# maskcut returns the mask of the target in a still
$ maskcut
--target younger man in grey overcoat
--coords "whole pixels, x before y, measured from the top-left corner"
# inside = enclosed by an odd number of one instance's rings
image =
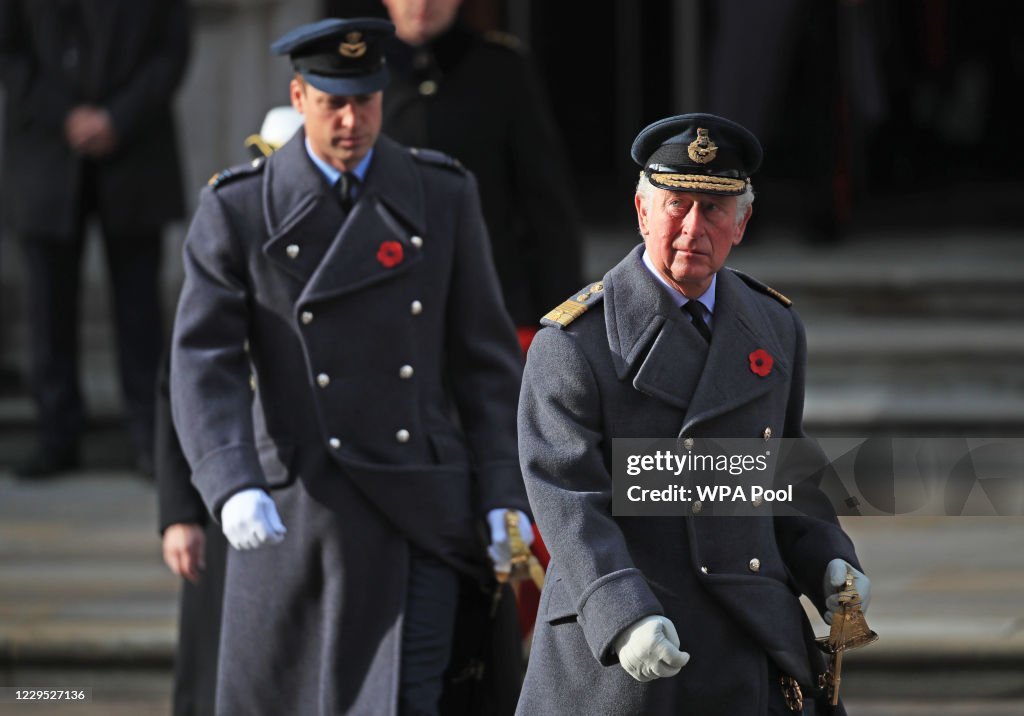
[[[866,605],[870,590],[851,543],[828,506],[814,517],[698,517],[715,507],[694,501],[686,517],[615,517],[612,512],[612,445],[615,438],[678,438],[688,449],[706,438],[801,438],[806,348],[803,326],[787,298],[750,278],[722,267],[732,247],[741,241],[754,199],[748,177],[762,161],[757,139],[737,124],[712,115],[692,114],[661,120],[640,132],[631,155],[643,169],[635,201],[643,242],[602,278],[548,313],[528,355],[519,408],[520,456],[531,504],[552,556],[518,712],[526,716],[584,714],[727,716],[809,712],[823,701],[816,685],[824,667],[798,596],[805,593],[823,613],[837,608],[832,594],[851,568]]]
[[[521,362],[513,329],[502,303],[473,177],[444,154],[407,149],[380,135],[382,89],[388,80],[380,44],[393,27],[382,19],[326,20],[296,29],[275,43],[275,52],[289,55],[297,74],[291,84],[291,102],[304,116],[304,129],[269,158],[219,174],[205,190],[184,246],[185,279],[175,323],[171,380],[174,422],[197,489],[234,549],[228,551],[216,699],[218,713],[236,715],[437,714],[463,575],[494,582],[478,523],[504,509],[528,509],[516,456],[515,413]],[[507,553],[507,536],[492,528],[492,554],[499,563]]]

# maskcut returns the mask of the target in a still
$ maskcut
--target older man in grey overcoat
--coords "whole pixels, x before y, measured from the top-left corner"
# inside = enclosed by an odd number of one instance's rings
[[[762,160],[758,140],[738,124],[711,115],[693,114],[663,119],[639,133],[631,154],[642,170],[635,201],[643,242],[602,278],[549,313],[529,352],[519,408],[520,456],[531,504],[552,556],[519,710],[524,716],[582,714],[736,716],[783,713],[826,713],[817,677],[825,670],[798,597],[803,592],[830,619],[849,568],[866,605],[870,589],[851,544],[826,500],[810,497],[819,508],[812,517],[707,517],[714,506],[691,502],[692,513],[677,517],[616,517],[612,511],[612,445],[615,438],[675,438],[690,446],[706,438],[801,438],[806,344],[802,324],[785,296],[723,265],[731,249],[742,240],[753,198],[749,177]],[[801,490],[820,494],[812,478]]]
[[[298,28],[275,43],[275,52],[289,55],[297,74],[291,84],[291,102],[304,116],[304,129],[269,158],[220,173],[205,190],[184,246],[185,279],[175,324],[171,382],[173,418],[197,489],[229,539],[216,702],[219,714],[436,714],[451,644],[462,575],[484,585],[492,568],[476,525],[491,521],[491,554],[497,564],[508,558],[508,538],[493,515],[528,509],[516,455],[515,412],[521,361],[511,322],[504,311],[472,175],[444,154],[407,149],[380,135],[381,90],[388,78],[380,47],[392,24],[378,19],[329,20]]]

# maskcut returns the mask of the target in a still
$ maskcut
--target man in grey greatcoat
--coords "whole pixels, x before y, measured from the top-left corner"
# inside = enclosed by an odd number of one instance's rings
[[[526,716],[568,713],[721,716],[828,712],[817,679],[825,668],[798,598],[802,592],[830,621],[849,568],[866,606],[870,587],[850,542],[812,477],[800,487],[818,507],[809,516],[707,517],[716,507],[693,501],[685,517],[623,517],[612,514],[612,445],[615,438],[674,438],[690,449],[705,438],[801,438],[806,347],[802,324],[785,296],[723,265],[732,247],[741,242],[754,200],[750,180],[763,155],[757,139],[740,125],[709,114],[689,114],[661,120],[644,129],[633,144],[632,157],[642,168],[635,201],[642,243],[608,273],[549,313],[528,354],[519,407],[520,458],[530,502],[552,556],[518,712]]]
[[[216,702],[220,714],[436,714],[455,621],[460,580],[468,576],[484,584],[492,571],[478,526],[491,521],[491,554],[497,564],[508,558],[508,538],[494,514],[528,509],[516,455],[515,412],[521,365],[514,330],[504,311],[472,175],[444,154],[405,148],[380,135],[382,90],[387,80],[381,41],[394,30],[387,20],[327,20],[297,28],[274,43],[274,52],[289,55],[296,74],[289,89],[293,106],[304,115],[304,128],[269,158],[219,173],[203,193],[184,248],[185,275],[172,347],[171,394],[174,422],[197,489],[231,544],[227,561]]]

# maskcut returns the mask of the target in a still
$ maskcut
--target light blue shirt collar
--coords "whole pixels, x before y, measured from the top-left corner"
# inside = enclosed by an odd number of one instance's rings
[[[646,268],[668,291],[676,305],[681,308],[689,299],[676,288],[670,284],[667,280],[654,266],[645,248],[642,259]],[[709,288],[697,300],[701,302],[707,310],[704,316],[706,322],[710,327],[715,305],[717,274],[714,274]]]
[[[326,178],[330,186],[334,187],[340,177],[341,173],[338,169],[318,157],[312,149],[308,135],[305,139],[305,148],[310,158]],[[363,182],[374,153],[372,146],[366,156],[356,167],[353,172],[361,182]]]

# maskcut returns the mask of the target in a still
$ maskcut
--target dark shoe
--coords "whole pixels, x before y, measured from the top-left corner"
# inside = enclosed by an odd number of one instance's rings
[[[49,477],[67,471],[78,469],[80,465],[79,451],[77,445],[65,448],[49,450],[42,448],[27,460],[14,468],[14,473],[17,477],[30,478]]]

